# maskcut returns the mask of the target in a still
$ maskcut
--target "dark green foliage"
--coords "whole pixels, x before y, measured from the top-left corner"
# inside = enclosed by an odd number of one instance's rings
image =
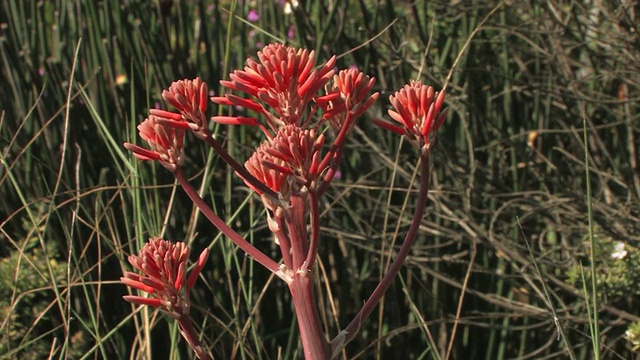
[[[54,286],[65,286],[67,266],[58,249],[58,245],[54,242],[48,243],[43,250],[33,230],[28,237],[16,243],[18,247],[11,249],[10,256],[0,259],[0,315],[2,319],[2,335],[0,339],[0,354],[16,359],[46,358],[50,350],[50,339],[54,336],[61,338],[65,337],[64,327],[57,316],[48,310],[55,302]],[[74,326],[69,335],[68,350],[69,357],[78,357],[86,349],[85,334]],[[29,229],[28,222],[24,222],[25,231]]]

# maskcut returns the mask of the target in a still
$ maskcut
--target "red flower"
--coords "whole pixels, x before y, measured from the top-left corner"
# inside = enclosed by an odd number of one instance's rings
[[[268,149],[272,146],[267,140],[257,148],[253,154],[245,163],[245,167],[249,173],[259,181],[263,183],[270,189],[279,194],[282,199],[288,198],[290,188],[286,172],[286,167],[283,160],[277,158],[269,153]],[[273,211],[281,204],[277,201],[267,196],[245,179],[245,183],[253,190],[261,196],[266,208]]]
[[[188,314],[190,306],[189,293],[202,269],[208,257],[208,249],[203,250],[195,266],[187,278],[187,262],[189,255],[189,247],[183,242],[174,243],[158,238],[154,238],[144,245],[139,254],[129,256],[128,260],[133,267],[142,273],[142,276],[132,272],[126,272],[121,280],[125,285],[148,293],[151,297],[145,297],[133,295],[127,295],[123,297],[126,301],[137,304],[148,305],[162,309],[175,318]]]
[[[324,134],[317,135],[316,130],[304,130],[295,125],[291,124],[280,129],[273,139],[265,142],[258,147],[252,156],[245,164],[248,171],[260,181],[264,183],[271,189],[280,193],[281,198],[287,202],[289,195],[293,192],[299,193],[315,189],[318,177],[325,169],[319,169],[320,151],[324,143]],[[263,197],[266,206],[273,210],[279,204]],[[260,191],[247,182],[249,186],[261,195]]]
[[[141,138],[146,141],[150,149],[148,150],[136,145],[127,142],[123,144],[128,150],[132,151],[135,156],[142,160],[157,160],[164,166],[171,171],[175,171],[176,167],[181,165],[183,161],[182,151],[184,136],[184,129],[176,126],[166,124],[180,123],[174,119],[164,118],[152,114],[137,126]]]
[[[314,51],[299,50],[279,44],[270,44],[258,53],[258,61],[251,59],[247,60],[247,66],[242,70],[237,70],[230,74],[231,81],[221,81],[222,85],[229,89],[239,91],[249,95],[254,99],[245,99],[228,94],[224,97],[211,97],[214,103],[244,107],[262,114],[266,116],[268,124],[275,133],[279,128],[287,124],[295,124],[302,127],[308,119],[305,112],[310,101],[315,97],[317,92],[331,79],[336,58],[334,56],[317,70],[313,70],[315,58]],[[275,114],[266,110],[266,106],[272,108]],[[216,116],[212,120],[217,121]],[[227,124],[229,119],[225,118]]]
[[[413,81],[405,87],[389,97],[391,105],[396,109],[387,112],[399,125],[394,124],[382,121],[375,121],[378,125],[384,128],[395,132],[401,135],[407,135],[414,144],[421,148],[429,149],[434,135],[446,118],[447,111],[440,112],[445,96],[445,91],[435,92],[432,86],[423,85],[420,81]]]
[[[163,90],[162,95],[164,100],[176,108],[185,119],[196,124],[198,128],[207,127],[205,115],[208,103],[208,86],[199,77],[193,80],[179,80],[172,83],[168,90]]]
[[[341,70],[338,74],[334,76],[332,86],[327,95],[317,98],[316,102],[323,108],[324,112],[323,118],[328,120],[335,131],[341,128],[346,118],[346,113],[349,112],[350,117],[354,120],[360,116],[370,107],[375,103],[379,96],[377,92],[367,98],[367,96],[375,83],[375,79],[366,75],[355,68],[351,68],[346,70]]]
[[[304,130],[294,125],[287,125],[279,130],[275,138],[272,140],[271,147],[267,149],[270,154],[284,162],[286,168],[280,170],[284,173],[290,176],[298,185],[296,190],[299,191],[303,186],[308,188],[313,187],[316,179],[323,169],[318,169],[320,151],[324,142],[324,135],[317,136],[316,131],[312,129]]]

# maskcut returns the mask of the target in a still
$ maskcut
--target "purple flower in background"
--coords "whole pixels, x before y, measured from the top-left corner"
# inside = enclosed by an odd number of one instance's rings
[[[253,10],[250,10],[248,14],[247,19],[250,22],[256,22],[258,21],[260,17],[256,10],[252,9]]]
[[[292,25],[290,25],[287,32],[287,36],[289,39],[293,39],[295,35],[295,27],[292,23]]]

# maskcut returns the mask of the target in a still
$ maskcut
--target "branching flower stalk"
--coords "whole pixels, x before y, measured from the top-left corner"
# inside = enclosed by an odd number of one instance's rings
[[[370,94],[376,80],[353,68],[335,73],[335,56],[316,68],[314,51],[299,50],[279,44],[270,44],[258,53],[258,60],[248,59],[245,69],[232,72],[229,80],[220,83],[232,92],[209,99],[214,103],[253,112],[258,116],[214,116],[210,120],[221,124],[259,127],[266,138],[243,166],[230,156],[210,133],[206,116],[208,90],[206,84],[199,79],[177,81],[161,94],[164,100],[176,108],[177,112],[155,109],[138,127],[141,136],[148,144],[149,149],[128,143],[124,144],[138,159],[157,161],[175,175],[182,188],[207,219],[248,255],[284,281],[289,288],[298,322],[305,359],[331,359],[337,357],[346,344],[354,338],[359,328],[378,304],[402,266],[416,237],[426,206],[429,182],[429,157],[434,134],[446,118],[446,111],[440,112],[444,99],[444,92],[435,92],[433,88],[413,81],[389,98],[394,109],[388,112],[394,122],[374,121],[381,127],[407,137],[420,150],[421,182],[413,220],[394,262],[355,318],[330,343],[321,325],[314,288],[313,274],[320,245],[320,216],[318,204],[337,172],[345,141],[355,123],[378,99],[379,93]],[[247,241],[218,217],[192,186],[182,168],[184,137],[189,131],[209,145],[261,199],[267,211],[267,223],[280,250],[281,259],[273,259]],[[188,303],[188,294],[195,281],[190,274],[186,287],[172,276],[163,286],[128,271],[122,279],[125,284],[153,295],[185,293],[184,297],[175,304],[161,296],[159,301],[133,296],[124,297],[128,301],[158,307],[180,322],[182,333],[199,358],[208,356],[199,342],[194,341],[193,328],[188,321],[188,310],[180,310],[181,304]],[[149,276],[151,270],[133,258],[132,266]],[[201,256],[194,271],[200,272],[207,256]],[[139,259],[159,259],[148,255],[147,243]],[[176,265],[184,264],[184,255]],[[171,256],[165,263],[174,264]],[[161,245],[168,248],[172,244],[167,242]],[[184,277],[183,272],[178,271],[178,278]],[[185,245],[176,245],[184,251]]]
[[[234,230],[231,228],[220,218],[214,212],[199,195],[193,186],[190,184],[183,171],[179,168],[175,173],[176,178],[189,197],[209,221],[224,234],[237,246],[244,250],[252,258],[287,283],[291,283],[292,274],[290,270],[283,267],[246,240]]]
[[[388,110],[389,115],[397,123],[391,123],[379,120],[374,121],[381,127],[390,130],[398,134],[407,136],[412,144],[420,150],[420,189],[412,221],[399,251],[394,261],[361,309],[347,327],[340,332],[331,342],[332,357],[336,357],[345,345],[354,338],[363,322],[367,319],[383,297],[401,268],[409,253],[418,233],[421,220],[424,214],[428,198],[429,182],[430,173],[429,168],[431,147],[435,133],[446,119],[447,111],[440,111],[444,101],[445,91],[435,92],[433,88],[415,80],[401,90],[390,96],[389,100],[395,110]]]
[[[429,152],[427,152],[419,158],[421,162],[420,186],[418,198],[416,204],[416,209],[410,227],[407,232],[403,242],[393,262],[383,277],[361,309],[353,319],[331,342],[332,353],[335,358],[347,343],[354,339],[361,326],[375,309],[390,286],[404,263],[416,238],[421,221],[424,214],[428,198],[429,176]]]

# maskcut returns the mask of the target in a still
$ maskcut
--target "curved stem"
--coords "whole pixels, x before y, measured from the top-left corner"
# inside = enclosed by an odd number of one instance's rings
[[[319,198],[324,193],[330,184],[334,177],[341,157],[341,151],[337,151],[326,155],[330,155],[334,156],[334,160],[331,165],[327,170],[322,180],[317,188],[316,193]],[[327,159],[327,157],[324,158]]]
[[[177,320],[179,324],[182,336],[183,336],[189,345],[194,351],[199,360],[213,360],[212,356],[202,345],[200,341],[196,330],[189,315],[181,315]]]
[[[203,138],[213,149],[229,166],[235,170],[237,174],[252,185],[259,192],[272,198],[277,201],[280,201],[280,196],[265,184],[253,176],[244,166],[237,162],[211,134],[207,131],[205,136]]]
[[[350,323],[331,342],[332,352],[332,356],[337,356],[343,347],[354,338],[363,322],[367,319],[378,304],[392,283],[395,277],[398,273],[407,257],[415,239],[423,216],[428,198],[429,178],[429,150],[425,149],[421,155],[421,176],[420,188],[415,212],[409,229],[406,235],[403,243],[394,261],[380,282],[374,290],[362,308]]]
[[[343,146],[346,139],[346,135],[352,130],[355,119],[352,115],[350,111],[347,110],[345,119],[339,132],[334,141],[334,143],[320,163],[318,167],[320,169],[328,168],[323,180],[322,180],[317,188],[316,192],[318,199],[324,193],[335,175],[336,170],[340,162]]]
[[[178,168],[175,172],[175,176],[182,187],[189,197],[196,205],[202,213],[215,227],[226,235],[230,240],[258,262],[283,280],[288,283],[292,282],[291,270],[286,268],[286,266],[282,266],[247,241],[221,219],[214,212],[199,195],[196,190],[192,187],[181,168]]]
[[[286,230],[286,224],[284,220],[284,210],[278,207],[274,213],[272,218],[268,218],[269,227],[272,232],[277,239],[280,247],[283,258],[283,261],[286,266],[293,269],[293,264],[291,252],[291,242],[288,234]]]
[[[319,221],[318,198],[315,192],[311,191],[309,194],[310,209],[311,225],[311,237],[307,254],[306,259],[302,266],[301,271],[306,272],[314,267],[318,252],[319,240],[319,232],[320,228]]]

